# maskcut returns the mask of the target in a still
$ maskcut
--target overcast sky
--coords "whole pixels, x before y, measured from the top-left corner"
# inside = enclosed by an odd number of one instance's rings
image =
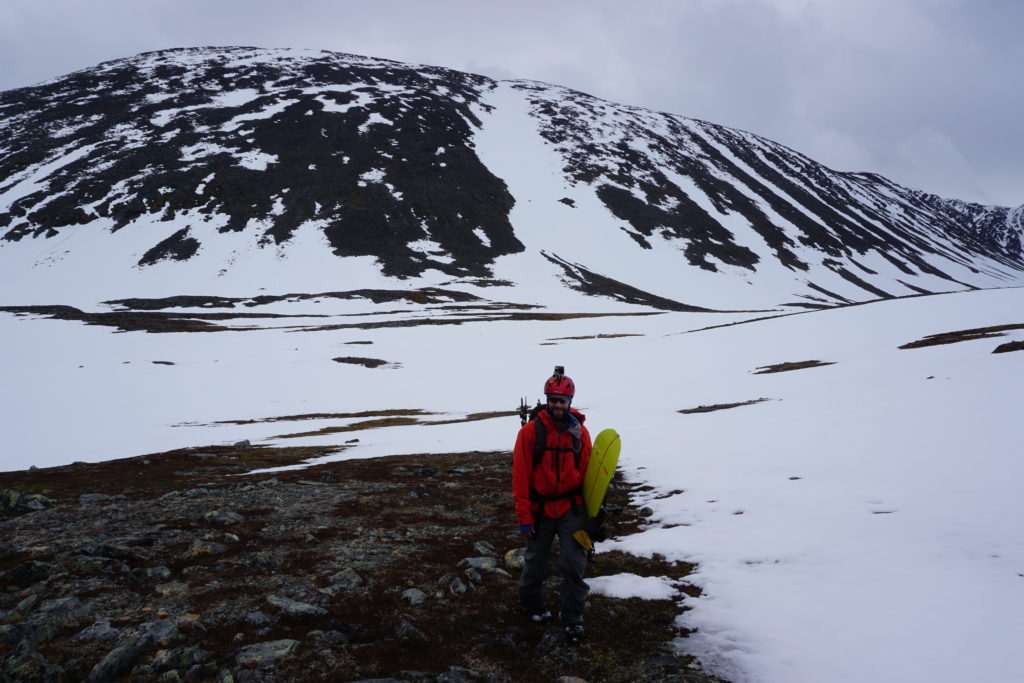
[[[611,100],[699,118],[768,136],[838,170],[878,172],[902,184],[949,197],[1012,206],[1024,204],[1024,2],[1016,0],[564,0],[499,2],[448,0],[4,0],[0,18],[0,90],[21,87],[107,60],[170,47],[221,45],[322,48],[467,70],[499,78],[529,78],[568,86]]]

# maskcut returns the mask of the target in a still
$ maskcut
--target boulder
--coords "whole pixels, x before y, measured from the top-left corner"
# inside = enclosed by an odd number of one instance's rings
[[[116,639],[120,633],[118,629],[111,627],[108,619],[98,620],[75,635],[70,640],[70,642],[102,642]]]
[[[20,626],[11,624],[0,625],[0,643],[4,643],[12,645],[20,642],[24,637],[24,631]]]
[[[163,646],[168,645],[175,641],[180,639],[180,635],[177,621],[171,617],[152,624],[146,624],[147,629],[136,641],[138,647],[143,647],[148,644],[153,643]]]
[[[425,633],[417,628],[405,619],[401,619],[395,628],[394,633],[399,640],[409,643],[425,643],[429,640]]]
[[[87,543],[81,547],[81,552],[89,556],[126,561],[140,561],[144,559],[141,555],[130,548],[124,545],[105,543]]]
[[[468,567],[479,570],[485,570],[494,569],[497,565],[497,560],[493,557],[476,557],[472,558],[463,558],[458,564],[459,569]]]
[[[492,544],[486,541],[482,540],[476,542],[473,547],[475,552],[482,556],[488,556],[492,557],[498,555]]]
[[[13,489],[4,489],[0,491],[0,512],[8,513],[17,509],[22,495],[21,492]]]
[[[220,509],[222,510],[209,511],[202,516],[202,521],[205,523],[218,526],[226,526],[240,524],[246,520],[243,516],[229,509]]]
[[[183,559],[192,559],[207,555],[217,555],[228,551],[228,546],[220,543],[199,539],[195,539],[184,555]]]
[[[328,580],[331,585],[338,588],[356,588],[363,585],[364,581],[354,569],[350,567],[342,571],[329,577]]]
[[[441,674],[435,679],[436,683],[472,683],[479,680],[482,676],[479,672],[461,667],[455,666],[451,666],[446,672]]]
[[[325,631],[315,630],[309,632],[308,636],[313,642],[313,644],[320,648],[329,647],[340,647],[348,644],[350,639],[346,634],[336,630],[329,630]]]
[[[293,654],[299,648],[299,641],[290,639],[281,639],[283,640],[272,641],[245,646],[236,653],[236,662],[240,665],[262,667],[270,666],[280,660]]]
[[[104,494],[83,494],[79,496],[79,505],[84,506],[93,506],[109,502],[113,499],[109,496]]]
[[[212,654],[196,646],[185,646],[159,652],[152,662],[151,667],[154,672],[159,673],[175,670],[186,670],[209,659]]]
[[[514,570],[522,570],[525,563],[525,548],[516,548],[506,552],[503,559],[503,560],[507,568]]]
[[[419,605],[424,603],[427,598],[426,594],[422,591],[416,588],[410,588],[402,593],[401,599],[411,605]]]
[[[51,500],[37,494],[27,494],[22,496],[20,503],[19,502],[20,507],[33,511],[38,511],[46,509]]]
[[[27,641],[23,641],[2,659],[0,663],[0,680],[8,681],[48,681],[55,680],[60,674],[59,669],[53,665]]]
[[[0,581],[8,583],[19,583],[23,582],[32,583],[45,579],[57,574],[64,572],[64,568],[59,565],[45,563],[33,560],[31,560],[18,565],[4,573],[0,578]]]
[[[258,610],[247,613],[245,616],[245,621],[255,626],[265,626],[271,624],[273,621],[270,616],[263,612]]]
[[[460,596],[464,595],[468,592],[475,590],[472,584],[463,581],[459,576],[454,577],[449,585],[450,590],[453,595]]]
[[[103,683],[114,679],[130,670],[139,656],[139,650],[134,641],[119,646],[108,653],[100,662],[95,665],[86,679],[87,683]]]
[[[297,601],[284,597],[274,595],[267,596],[268,603],[288,616],[296,618],[310,618],[322,616],[328,614],[328,610],[310,604]]]
[[[32,594],[17,603],[15,610],[22,614],[27,614],[39,601],[41,597],[37,594]]]
[[[147,578],[152,581],[166,581],[170,579],[172,575],[171,571],[168,567],[160,565],[162,566],[147,568],[144,571]]]

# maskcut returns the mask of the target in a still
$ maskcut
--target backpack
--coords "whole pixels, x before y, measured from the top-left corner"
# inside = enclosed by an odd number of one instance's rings
[[[543,459],[544,453],[548,451],[552,451],[563,452],[572,451],[574,456],[574,463],[577,470],[579,469],[579,464],[581,449],[581,441],[576,435],[571,435],[572,443],[571,448],[560,447],[556,448],[547,447],[546,443],[547,435],[547,427],[541,419],[535,415],[532,420],[535,427],[535,444],[533,462],[534,467],[538,466]]]
[[[582,445],[580,438],[575,435],[571,435],[572,443],[571,447],[547,447],[547,427],[534,411],[532,419],[535,430],[535,443],[533,461],[533,467],[537,467],[542,461],[546,452],[572,452],[576,469],[579,470],[581,449]],[[574,489],[560,494],[550,495],[542,495],[530,486],[530,499],[534,502],[548,502],[567,498],[571,498],[572,506],[576,510],[576,496],[582,496],[582,485]]]

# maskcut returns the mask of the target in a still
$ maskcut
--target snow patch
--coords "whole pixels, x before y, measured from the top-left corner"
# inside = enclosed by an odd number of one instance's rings
[[[679,591],[667,577],[648,577],[640,576],[630,573],[595,577],[586,579],[593,593],[616,598],[640,598],[650,600],[674,599]]]

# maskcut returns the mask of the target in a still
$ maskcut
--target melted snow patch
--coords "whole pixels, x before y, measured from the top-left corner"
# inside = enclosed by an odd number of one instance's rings
[[[488,247],[491,247],[491,242],[487,235],[483,229],[478,227],[473,230],[473,234],[478,237],[482,244]]]
[[[644,577],[629,573],[624,573],[615,575],[603,576],[587,579],[588,584],[594,593],[616,598],[629,598],[633,597],[651,600],[662,599],[672,599],[677,595],[678,590],[667,577]]]
[[[421,253],[428,257],[434,261],[447,264],[454,261],[453,257],[448,256],[440,244],[434,241],[427,239],[423,239],[407,244],[410,250]]]
[[[267,154],[259,151],[253,150],[239,155],[239,165],[251,170],[260,171],[265,171],[269,164],[277,163],[278,159],[276,155]]]
[[[289,106],[295,102],[289,99],[285,99],[274,103],[256,112],[248,113],[235,117],[221,126],[221,130],[225,132],[232,132],[236,130],[245,123],[256,120],[269,119],[284,111]]]
[[[382,116],[376,112],[372,112],[367,121],[360,126],[358,130],[362,134],[366,134],[370,126],[375,124],[394,125],[394,122]]]
[[[368,171],[367,171],[360,175],[358,185],[361,186],[365,186],[369,183],[379,183],[383,182],[385,175],[383,169],[373,169]]]

